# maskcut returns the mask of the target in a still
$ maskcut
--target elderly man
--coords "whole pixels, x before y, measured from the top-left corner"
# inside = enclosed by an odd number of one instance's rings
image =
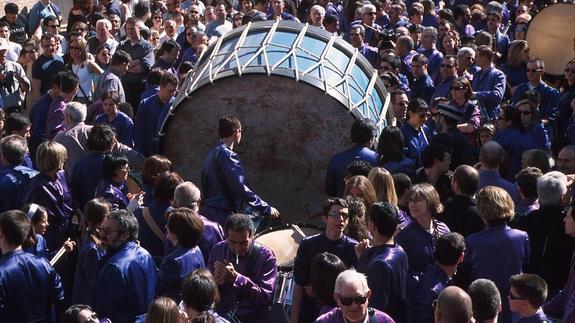
[[[309,21],[311,25],[319,28],[324,29],[323,22],[326,12],[325,8],[319,5],[314,5],[310,8],[309,15]]]
[[[96,22],[96,35],[89,38],[87,42],[88,46],[88,50],[91,54],[96,55],[96,49],[100,46],[105,46],[109,51],[110,55],[113,55],[119,43],[115,40],[111,33],[112,27],[112,23],[107,19],[101,19]]]
[[[32,225],[26,214],[18,210],[12,210],[0,214],[0,248],[2,252],[0,259],[0,316],[3,322],[52,322],[51,318],[54,314],[51,310],[54,304],[57,316],[64,311],[64,291],[59,276],[45,258],[36,256],[22,250],[22,245],[29,233]]]
[[[506,76],[502,71],[494,67],[493,61],[494,63],[495,54],[491,48],[485,45],[481,45],[477,50],[476,63],[482,69],[473,75],[472,86],[473,92],[478,101],[481,108],[485,110],[489,118],[492,122],[496,122],[499,112],[500,103],[502,102],[505,93],[506,81]]]
[[[2,109],[9,114],[13,112],[21,112],[23,101],[21,94],[21,92],[29,92],[30,88],[30,80],[27,78],[26,73],[20,64],[7,59],[8,45],[8,41],[0,37],[0,94],[2,102]],[[2,28],[0,22],[0,31]]]
[[[405,310],[406,282],[408,274],[408,261],[407,256],[403,248],[395,243],[393,237],[399,224],[397,207],[386,202],[374,203],[369,213],[368,228],[373,238],[373,245],[367,249],[364,248],[368,245],[364,242],[356,248],[356,252],[362,252],[357,265],[358,271],[367,275],[368,284],[372,292],[369,302],[374,308],[386,312],[396,321],[401,322],[405,320]]]
[[[373,4],[369,3],[361,6],[361,23],[365,30],[365,43],[373,47],[377,47],[381,34],[383,31],[383,27],[375,23],[377,12],[376,8]]]
[[[472,302],[470,296],[465,291],[458,287],[454,286],[451,286],[444,289],[439,295],[435,309],[434,316],[436,323],[469,323],[473,322],[472,311]]]
[[[254,241],[255,230],[252,221],[248,215],[238,213],[228,217],[225,224],[226,240],[215,245],[210,253],[208,264],[220,291],[221,299],[216,308],[217,313],[223,316],[232,317],[243,322],[270,322],[271,307],[274,293],[274,289],[278,275],[276,257],[270,249]]]
[[[374,68],[378,68],[379,62],[379,56],[377,48],[369,46],[364,42],[365,32],[365,28],[361,25],[352,25],[350,33],[350,40],[353,47],[358,49],[359,52],[371,63]]]
[[[438,84],[439,78],[440,66],[442,62],[443,58],[443,54],[436,49],[436,45],[438,36],[438,30],[434,27],[425,27],[423,30],[420,43],[421,45],[419,52],[427,57],[428,61],[428,70],[431,77],[434,82]]]
[[[145,84],[146,76],[149,72],[154,62],[154,54],[152,45],[147,41],[141,37],[140,32],[141,24],[133,17],[126,19],[125,27],[127,38],[118,45],[117,49],[122,50],[129,54],[131,58],[129,66],[126,74],[122,76],[122,81],[124,89],[126,93],[126,101],[130,103],[134,108],[138,107],[140,95],[145,90]]]
[[[458,50],[457,56],[457,75],[461,76],[465,76],[468,80],[472,81],[474,72],[478,68],[474,65],[475,57],[475,49],[468,47],[463,47]]]
[[[149,304],[153,301],[155,292],[157,268],[151,255],[137,243],[139,227],[138,222],[133,214],[125,210],[117,210],[107,215],[102,226],[102,244],[108,250],[107,259],[100,269],[93,291],[93,307],[101,316],[109,318],[114,322],[123,323],[134,322],[137,316],[146,312]]]
[[[332,310],[321,316],[316,319],[315,323],[337,323],[341,322],[358,323],[368,322],[391,323],[395,321],[385,313],[376,309],[368,307],[368,300],[371,295],[371,291],[368,286],[366,277],[352,269],[341,272],[338,276],[335,283],[334,298],[338,306]]]
[[[520,217],[515,226],[519,229],[528,232],[531,244],[531,251],[528,272],[541,276],[547,283],[550,297],[554,296],[562,287],[568,276],[570,256],[573,252],[572,239],[565,236],[563,220],[566,215],[566,208],[571,200],[571,193],[568,189],[566,175],[556,171],[545,174],[537,180],[537,192],[539,200],[540,208],[527,214],[526,216]]]

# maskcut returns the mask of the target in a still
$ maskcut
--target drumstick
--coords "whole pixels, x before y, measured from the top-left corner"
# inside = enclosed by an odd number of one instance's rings
[[[66,251],[65,246],[62,246],[56,254],[50,261],[50,265],[53,266],[54,266],[56,262],[58,262],[60,258],[64,255]],[[70,238],[68,238],[66,242],[69,242],[70,240]]]
[[[307,237],[306,236],[304,232],[299,228],[299,226],[294,224],[293,226],[292,224],[292,228],[303,238]]]

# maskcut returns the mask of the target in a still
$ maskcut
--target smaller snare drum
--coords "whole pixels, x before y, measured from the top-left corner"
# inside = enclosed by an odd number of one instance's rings
[[[280,271],[278,275],[274,296],[273,302],[276,304],[281,304],[285,306],[292,306],[294,286],[295,283],[293,277],[293,271],[286,272],[288,271]]]

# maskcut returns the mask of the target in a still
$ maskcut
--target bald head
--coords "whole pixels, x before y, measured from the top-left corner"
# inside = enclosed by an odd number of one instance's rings
[[[482,164],[482,168],[487,169],[498,169],[504,157],[504,151],[501,145],[494,141],[489,141],[481,147],[479,159]]]
[[[449,286],[441,292],[438,298],[437,307],[435,313],[435,322],[448,323],[463,323],[470,322],[472,317],[472,302],[470,296],[465,291],[458,287],[454,286]]]

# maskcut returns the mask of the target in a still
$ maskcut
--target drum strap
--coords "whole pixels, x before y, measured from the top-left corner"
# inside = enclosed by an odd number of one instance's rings
[[[145,221],[148,226],[156,236],[157,237],[163,242],[165,241],[165,236],[155,221],[152,217],[147,206],[142,209],[142,214]]]

